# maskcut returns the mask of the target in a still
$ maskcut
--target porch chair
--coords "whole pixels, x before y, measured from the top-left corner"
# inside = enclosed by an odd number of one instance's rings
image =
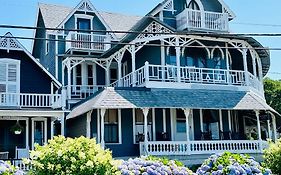
[[[9,152],[0,152],[0,160],[4,160],[8,159]]]
[[[25,165],[22,163],[22,159],[25,158],[29,158],[29,148],[20,148],[16,147],[15,150],[15,158],[14,165],[19,167],[23,167]]]

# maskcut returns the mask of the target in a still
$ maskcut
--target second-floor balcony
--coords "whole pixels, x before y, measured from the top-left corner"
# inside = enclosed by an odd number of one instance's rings
[[[228,19],[228,14],[224,13],[210,12],[206,11],[202,11],[189,9],[185,9],[184,11],[177,15],[176,19],[177,21],[177,29],[180,30],[186,30],[184,29],[193,30],[199,30],[216,31],[220,31],[227,32],[229,28]]]
[[[144,66],[129,74],[123,77],[117,81],[111,84],[112,87],[152,87],[156,86],[159,87],[171,87],[176,86],[182,88],[187,86],[184,85],[190,84],[213,85],[220,85],[240,87],[250,87],[257,92],[263,97],[263,85],[258,78],[253,75],[249,72],[238,70],[214,69],[208,68],[186,67],[179,67],[171,65],[152,65],[146,62],[145,66]],[[161,84],[156,85],[160,82]]]
[[[83,51],[92,51],[103,52],[107,50],[111,47],[110,42],[110,36],[108,35],[98,34],[88,33],[70,32],[69,33],[66,38],[66,51],[73,49]]]
[[[61,108],[64,102],[63,103],[62,95],[58,94],[37,94],[17,93],[0,93],[0,107],[11,108],[9,107],[24,108]]]

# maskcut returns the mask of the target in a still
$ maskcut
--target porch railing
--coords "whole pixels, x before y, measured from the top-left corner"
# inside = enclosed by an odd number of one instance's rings
[[[209,154],[220,153],[226,151],[234,153],[262,153],[263,149],[265,149],[268,145],[269,144],[265,141],[259,141],[237,140],[233,140],[229,141],[223,140],[225,141],[188,141],[190,142],[182,141],[178,141],[156,142],[148,142],[147,146],[143,143],[144,142],[140,143],[140,155],[153,155],[157,156],[166,155],[188,155],[205,154]]]
[[[105,87],[104,85],[70,85],[72,86],[67,86],[67,89],[69,89],[70,94],[68,95],[68,99],[83,99],[88,97],[92,95],[99,90]]]
[[[261,82],[254,76],[248,72],[237,70],[213,69],[206,68],[186,67],[180,67],[169,65],[161,66],[163,65],[153,65],[146,63],[144,66],[129,74],[123,77],[110,85],[112,87],[122,87],[145,86],[149,82],[162,82],[166,83],[170,82],[185,83],[212,84],[223,85],[246,86],[250,86],[256,89],[260,92],[262,92],[263,86]],[[249,82],[247,82],[247,77],[249,77]]]
[[[62,107],[62,99],[60,94],[35,94],[17,93],[0,93],[0,106],[5,107],[15,107],[34,108],[58,108]]]
[[[191,29],[199,29],[215,31],[228,31],[229,27],[228,22],[228,14],[226,13],[222,13],[203,11],[189,9],[185,9],[184,11],[177,15],[176,19],[177,21],[177,28],[178,30]]]
[[[1,160],[6,161],[4,162],[8,162],[12,163],[10,164],[19,168],[19,170],[25,171],[26,172],[30,170],[32,168],[28,165],[26,165],[24,164],[22,159],[0,159]]]
[[[66,50],[73,49],[89,50],[96,51],[105,51],[109,49],[110,47],[110,37],[107,35],[96,34],[88,33],[70,32],[69,33],[66,38]]]

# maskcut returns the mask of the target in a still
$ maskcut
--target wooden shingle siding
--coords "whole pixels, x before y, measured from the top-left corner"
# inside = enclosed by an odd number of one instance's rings
[[[81,116],[80,116],[73,119],[67,120],[66,124],[67,130],[66,136],[69,137],[76,138],[74,137],[86,136],[86,114]]]

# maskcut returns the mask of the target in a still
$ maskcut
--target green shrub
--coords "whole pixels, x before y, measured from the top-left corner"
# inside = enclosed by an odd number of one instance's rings
[[[67,138],[60,136],[48,141],[47,145],[43,146],[35,145],[35,151],[31,152],[29,160],[25,160],[24,162],[32,166],[31,174],[36,175],[44,175],[48,174],[55,175],[61,175],[65,174],[70,175],[92,175],[97,174],[102,175],[113,174],[118,170],[112,165],[113,161],[111,153],[109,150],[104,150],[98,145],[94,139],[89,139],[82,137],[75,139]]]
[[[281,174],[281,138],[274,143],[271,142],[269,145],[269,148],[264,151],[264,166],[265,166],[271,169],[274,174]]]

